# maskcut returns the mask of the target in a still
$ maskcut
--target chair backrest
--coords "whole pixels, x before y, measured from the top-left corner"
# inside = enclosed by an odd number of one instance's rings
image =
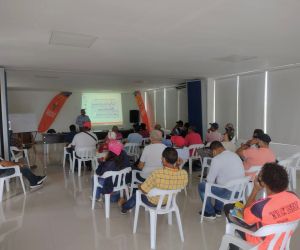
[[[210,157],[204,157],[203,159],[202,166],[204,167],[208,167],[212,164],[211,163],[212,158]]]
[[[133,155],[139,155],[140,151],[140,145],[137,143],[126,143],[124,147],[124,150],[128,153],[126,154]]]
[[[296,229],[298,225],[299,221],[298,219],[297,221],[295,221],[284,223],[269,225],[263,227],[256,231],[253,235],[259,237],[263,237],[271,235],[273,235],[273,237],[268,246],[268,250],[273,250],[279,238],[283,235],[284,235],[280,248],[280,250],[284,250],[289,243],[292,234]]]
[[[142,146],[145,146],[149,141],[150,143],[150,138],[143,138],[142,141]]]
[[[173,190],[166,190],[154,188],[148,194],[148,196],[155,196],[159,197],[159,201],[155,209],[159,213],[164,213],[174,208],[174,206],[177,206],[176,201],[176,197],[179,192],[181,192],[181,189]],[[167,201],[165,205],[164,200],[167,199]]]
[[[18,148],[14,146],[10,146],[10,152],[12,156],[12,160],[15,161],[17,161],[21,158],[23,158],[23,155],[19,155],[18,158],[15,153],[16,152],[21,152],[24,150],[21,150]]]
[[[83,160],[93,160],[94,156],[95,158],[96,152],[96,148],[94,147],[89,147],[85,148],[80,148],[76,149],[76,155],[82,159]]]
[[[231,191],[230,201],[231,200],[243,200],[245,190],[248,183],[250,179],[250,177],[244,177],[238,179],[232,180],[228,182],[224,185],[225,188]]]
[[[194,145],[190,145],[189,148],[188,146],[190,154],[190,158],[199,158],[200,156],[198,150],[204,147],[204,144],[192,144]]]
[[[244,171],[248,174],[258,175],[258,174],[260,171],[262,167],[263,166],[252,166],[251,168],[246,171]]]
[[[101,177],[102,178],[107,178],[111,177],[112,179],[112,183],[114,183],[114,187],[113,191],[119,191],[124,189],[127,188],[126,179],[126,175],[131,172],[131,168],[129,167],[126,168],[119,171],[108,171],[104,173]],[[115,182],[116,180],[117,178],[117,183]]]

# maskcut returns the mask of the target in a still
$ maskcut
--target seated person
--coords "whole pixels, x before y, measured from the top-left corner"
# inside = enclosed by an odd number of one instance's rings
[[[178,156],[177,151],[173,148],[167,147],[169,148],[165,148],[162,154],[161,160],[163,164],[163,167],[152,172],[150,176],[145,180],[145,182],[140,185],[139,188],[143,193],[141,198],[143,202],[150,206],[156,206],[158,203],[158,197],[150,197],[146,195],[154,188],[168,190],[183,189],[187,185],[188,181],[188,176],[186,171],[179,169],[180,162],[178,162]],[[134,207],[136,203],[136,197],[135,192],[132,197],[126,202],[121,199],[119,205],[121,205],[121,213],[126,215],[126,212]]]
[[[250,225],[256,224],[257,229],[263,226],[280,223],[295,221],[300,219],[300,200],[296,194],[287,190],[289,181],[287,172],[284,168],[276,163],[267,163],[262,167],[261,171],[254,181],[254,187],[251,194],[248,199],[243,211],[244,221]],[[261,245],[259,249],[267,249],[270,241],[273,237],[273,235],[268,236],[263,239],[244,234],[240,232],[243,238],[250,242],[250,243],[257,244],[263,241],[263,245]],[[256,200],[256,196],[264,187],[268,196],[263,199]],[[274,249],[279,249],[282,242],[282,238],[277,241]]]
[[[177,135],[181,136],[184,129],[183,125],[184,125],[182,120],[180,120],[176,122],[176,125],[173,129],[171,133],[171,135]]]
[[[185,145],[188,146],[196,144],[203,144],[202,139],[200,134],[196,132],[196,128],[192,126],[191,125],[188,129],[188,133],[185,138]]]
[[[189,151],[187,147],[185,145],[185,139],[181,136],[172,136],[171,139],[171,141],[176,150],[178,154],[178,158],[182,159],[183,162],[187,161],[189,158]]]
[[[67,143],[67,147],[73,140],[73,139],[77,132],[76,130],[76,126],[73,124],[69,126],[69,130],[71,131],[64,136],[66,138],[64,138]]]
[[[230,140],[229,136],[231,136],[227,133],[226,132],[223,136],[223,141],[221,142],[225,149],[232,152],[236,152],[237,148],[235,144],[232,140],[232,139]]]
[[[134,133],[130,133],[128,136],[126,141],[129,143],[136,143],[141,145],[143,140],[142,134],[141,136],[138,132],[139,132],[139,126],[140,125],[137,124],[133,125],[133,127]]]
[[[104,142],[100,144],[99,149],[98,147],[98,152],[101,153],[105,151],[108,151],[108,144],[112,141],[116,140],[117,135],[116,134],[115,132],[111,131],[109,131],[106,137]]]
[[[122,134],[120,133],[118,127],[117,126],[113,126],[112,129],[112,133],[113,131],[116,135],[116,140],[122,140],[123,138]]]
[[[210,123],[210,127],[211,126],[208,130],[205,139],[206,137],[206,143],[209,143],[213,141],[221,141],[223,140],[223,136],[221,134],[218,130],[219,126],[218,123]]]
[[[166,147],[165,145],[161,143],[162,139],[162,135],[160,131],[156,130],[152,130],[150,134],[150,138],[151,144],[146,146],[144,149],[139,162],[138,167],[141,171],[141,181],[143,181],[155,170],[162,167],[161,157],[162,153]]]
[[[236,152],[243,160],[244,167],[245,171],[249,170],[252,166],[262,166],[266,163],[275,162],[276,160],[275,154],[273,152],[269,147],[269,143],[271,142],[271,138],[266,134],[261,134],[256,138],[252,139],[250,143],[248,141],[248,144],[243,144]],[[256,148],[251,146],[256,145]],[[254,175],[252,174],[245,174],[248,175]]]
[[[22,174],[29,182],[30,184],[30,188],[36,188],[42,186],[43,183],[47,176],[38,176],[32,173],[32,171],[27,167],[20,163],[13,162],[7,161],[0,159],[0,165],[4,167],[6,167],[19,166]],[[3,177],[11,175],[15,173],[15,170],[10,168],[6,169],[0,169],[0,177]]]
[[[141,123],[139,131],[139,134],[142,135],[143,138],[149,138],[149,134],[150,136],[148,129],[147,131],[146,124],[145,123]]]
[[[253,134],[252,138],[245,143],[241,144],[243,145],[245,144],[249,146],[249,145],[253,147],[256,147],[255,143],[252,142],[253,139],[255,142],[255,138],[256,139],[265,133],[264,132],[262,129],[255,129],[253,133]]]
[[[213,157],[207,178],[207,183],[215,183],[220,185],[224,185],[230,181],[236,179],[243,178],[245,175],[242,161],[241,160],[238,155],[232,152],[225,150],[221,142],[215,141],[210,144],[210,148],[212,152]],[[199,213],[203,213],[204,209],[204,217],[208,219],[214,219],[218,216],[221,216],[222,211],[223,207],[223,202],[216,200],[215,202],[215,206],[212,205],[211,198],[208,198],[206,202],[206,207],[201,209],[203,210]],[[229,190],[222,188],[214,187],[211,192],[221,197],[230,197],[231,193]],[[205,191],[206,183],[205,181],[199,184],[198,189],[202,201],[203,203]]]
[[[85,122],[83,125],[82,129],[81,127],[82,132],[77,133],[74,137],[71,143],[71,148],[69,148],[67,149],[70,154],[71,152],[71,157],[73,157],[73,153],[74,149],[77,154],[79,150],[83,148],[96,148],[98,141],[97,135],[92,132],[91,131],[91,123],[89,122]],[[90,172],[92,168],[90,162],[87,162],[87,167]],[[75,163],[75,171],[77,171],[77,160]]]
[[[225,134],[224,132],[223,137],[227,136],[229,142],[230,141],[234,138],[235,135],[234,132],[234,127],[232,123],[227,123],[225,126]]]
[[[129,161],[128,157],[126,153],[123,149],[123,144],[120,142],[115,140],[110,142],[108,145],[108,150],[109,150],[104,161],[99,163],[99,164],[96,170],[96,174],[100,176],[98,179],[99,183],[104,186],[103,187],[103,188],[98,187],[96,194],[96,200],[99,200],[101,194],[107,194],[112,192],[114,185],[114,183],[112,183],[112,178],[109,178],[105,179],[100,177],[106,172],[109,171],[118,171],[123,169],[127,167],[129,167]]]
[[[185,122],[187,123],[184,123],[183,130],[181,132],[181,136],[184,137],[188,134],[188,130],[190,126],[189,122]]]

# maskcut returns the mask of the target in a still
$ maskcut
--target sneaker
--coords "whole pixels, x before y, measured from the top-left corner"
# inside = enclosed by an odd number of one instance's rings
[[[42,186],[42,183],[38,184],[40,183],[37,183],[33,185],[30,185],[31,190],[32,189],[37,188]]]
[[[122,208],[121,211],[122,216],[123,215],[127,214],[128,210]]]
[[[209,214],[206,212],[204,212],[204,218],[211,220],[212,220],[216,219],[216,215],[214,214]],[[199,211],[199,214],[202,215],[202,211]]]
[[[38,184],[42,184],[47,178],[46,174],[45,176],[40,176],[39,178],[41,179],[36,183]]]
[[[215,210],[216,217],[220,218],[221,216],[222,218],[222,211],[218,210]]]
[[[96,199],[96,202],[102,202],[103,200],[101,196],[100,198]],[[91,196],[89,197],[92,202],[93,198],[93,197]]]

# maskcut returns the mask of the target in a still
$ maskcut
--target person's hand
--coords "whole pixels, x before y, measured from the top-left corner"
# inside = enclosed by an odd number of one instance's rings
[[[254,185],[253,190],[257,192],[259,192],[262,188],[263,190],[263,186],[261,185],[260,176],[259,175],[255,177],[254,181]]]
[[[184,161],[180,158],[179,157],[176,163],[176,166],[179,167],[183,162]]]

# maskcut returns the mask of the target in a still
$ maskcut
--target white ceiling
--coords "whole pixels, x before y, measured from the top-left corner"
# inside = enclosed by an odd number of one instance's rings
[[[0,64],[8,69],[9,87],[20,87],[43,88],[72,90],[73,89],[90,89],[101,88],[105,90],[129,89],[154,87],[178,83],[186,79],[211,77],[300,62],[300,34],[299,30],[300,18],[300,0],[146,0],[106,1],[100,0],[0,0]],[[90,48],[83,48],[49,45],[51,31],[60,31],[99,37]],[[239,57],[249,59],[239,62]]]

